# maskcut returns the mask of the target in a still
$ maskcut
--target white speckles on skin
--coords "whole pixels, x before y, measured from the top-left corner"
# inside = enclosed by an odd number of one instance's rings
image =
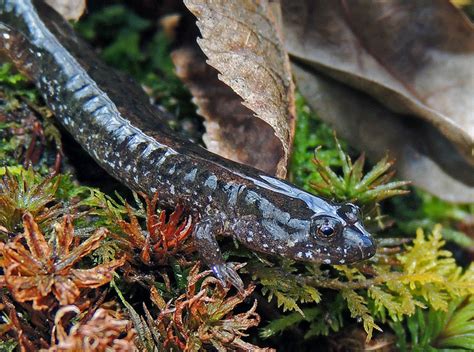
[[[340,259],[339,262],[339,264],[345,264],[345,259]]]
[[[139,145],[143,143],[143,142],[140,136],[138,135],[133,135],[133,137],[128,141],[127,146],[130,151],[133,151],[137,149]]]
[[[126,165],[124,169],[126,172],[129,172],[131,168],[131,166],[130,165]]]
[[[102,105],[101,102],[100,96],[94,96],[94,97],[90,99],[86,102],[83,104],[82,108],[87,111],[87,112],[92,113],[98,108]]]
[[[298,252],[296,256],[299,258],[302,258],[303,257],[303,253],[302,252]]]
[[[76,90],[80,87],[82,87],[84,80],[83,76],[80,74],[75,74],[71,76],[66,83],[65,87],[69,90],[74,92]]]
[[[282,226],[278,223],[272,219],[262,219],[261,222],[262,226],[266,229],[268,233],[272,234],[272,237],[278,240],[283,240],[287,238],[288,234]]]
[[[247,242],[252,242],[253,241],[253,237],[251,236],[249,236],[246,238]]]
[[[161,166],[167,159],[170,155],[176,154],[175,150],[167,149],[166,150],[160,157],[156,162],[155,167],[161,167]]]
[[[184,176],[184,180],[189,182],[193,182],[195,179],[197,172],[197,168],[192,169],[189,173]]]
[[[280,250],[281,250],[284,248],[280,245],[279,245],[276,247]]]
[[[67,116],[63,118],[63,122],[65,126],[70,126],[72,121],[71,121],[70,117]]]
[[[313,253],[311,251],[307,251],[305,254],[305,257],[309,259],[312,259],[313,257]]]
[[[321,249],[319,248],[316,249],[317,254],[320,254],[321,253]]]
[[[329,259],[324,259],[322,262],[325,264],[331,264],[331,260]]]
[[[176,186],[172,185],[170,187],[170,192],[173,196],[175,193],[175,187]]]
[[[264,248],[268,248],[269,247],[267,243],[263,243],[262,246]]]
[[[102,106],[98,108],[92,113],[92,114],[100,118],[99,116],[103,114],[107,114],[107,106]]]
[[[150,187],[150,189],[152,193],[156,193],[157,192],[157,188],[153,187]]]
[[[115,166],[113,162],[108,160],[103,161],[108,165],[113,168]]]
[[[154,144],[150,143],[148,143],[146,148],[142,151],[141,155],[143,158],[147,158],[151,153],[157,149],[157,148]]]
[[[42,55],[42,53],[41,52],[38,52],[37,51],[36,56],[41,57]]]
[[[287,244],[287,247],[291,248],[295,246],[295,242],[294,242],[290,240],[288,240],[286,246]]]
[[[244,187],[245,186],[240,186],[233,184],[229,183],[224,186],[224,190],[226,191],[228,198],[228,203],[230,206],[234,206],[237,202],[237,198],[240,193],[240,189]]]
[[[89,84],[85,84],[78,87],[77,87],[73,93],[74,98],[78,100],[82,99],[86,97],[91,94],[90,89],[89,90],[90,86]],[[97,95],[95,98],[99,98],[100,99]]]
[[[172,167],[168,170],[168,174],[172,175],[173,174],[175,173],[176,169],[176,165],[172,165]]]
[[[217,186],[217,177],[213,174],[206,179],[206,180],[204,184],[205,186],[211,188],[209,189],[215,190]]]
[[[337,252],[341,252],[341,248],[339,245],[336,249]]]
[[[10,37],[11,36],[7,33],[3,33],[3,37],[6,39],[9,39]]]
[[[348,249],[346,248],[344,248],[343,251],[344,255],[348,255],[347,254]]]

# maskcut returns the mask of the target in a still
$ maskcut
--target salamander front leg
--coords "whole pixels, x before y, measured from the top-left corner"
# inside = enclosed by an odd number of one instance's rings
[[[225,263],[220,249],[215,237],[215,235],[221,233],[223,229],[221,218],[208,217],[201,220],[195,227],[193,233],[195,244],[203,262],[210,267],[214,274],[223,284],[225,286],[229,283],[239,290],[239,292],[243,292],[243,282],[237,273],[233,268],[231,264]]]

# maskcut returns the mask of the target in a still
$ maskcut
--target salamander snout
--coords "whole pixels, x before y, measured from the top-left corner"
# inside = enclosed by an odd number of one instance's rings
[[[340,255],[335,257],[334,263],[346,263],[355,262],[367,259],[373,256],[376,252],[376,244],[373,238],[363,227],[359,222],[345,228],[343,232],[343,246],[346,250]]]

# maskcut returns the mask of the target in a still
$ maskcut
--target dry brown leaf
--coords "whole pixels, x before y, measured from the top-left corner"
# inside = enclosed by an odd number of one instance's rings
[[[456,145],[467,162],[474,166],[474,77],[474,35],[473,26],[463,14],[446,0],[433,0],[411,1],[407,0],[371,1],[366,0],[348,1],[342,0],[334,1],[314,0],[302,1],[282,0],[282,9],[287,48],[294,58],[372,95],[395,112],[419,116],[429,122]]]
[[[45,0],[47,4],[51,6],[67,20],[72,20],[77,21],[84,13],[86,9],[86,0]]]
[[[226,158],[252,166],[271,174],[276,174],[277,163],[284,158],[284,151],[272,128],[263,120],[255,118],[253,112],[242,104],[242,98],[235,93],[231,88],[218,79],[218,73],[214,68],[206,64],[204,54],[197,48],[186,47],[173,52],[172,57],[178,77],[183,81],[190,90],[193,96],[193,101],[198,107],[198,113],[205,118],[206,133],[202,137],[208,149]]]
[[[256,116],[264,121],[273,128],[275,135],[281,143],[282,157],[279,161],[276,168],[276,176],[285,177],[287,164],[294,132],[294,95],[288,58],[275,22],[275,18],[268,1],[247,0],[243,1],[237,1],[185,0],[186,7],[199,19],[197,23],[203,38],[198,40],[199,45],[208,58],[207,63],[219,71],[219,79],[228,85],[244,100],[243,104],[254,112]],[[213,150],[219,154],[220,150]]]
[[[56,225],[52,243],[48,243],[31,213],[26,213],[23,217],[24,233],[20,235],[3,247],[1,253],[3,257],[1,264],[4,274],[1,278],[17,302],[33,301],[33,308],[39,310],[51,308],[54,301],[53,296],[62,305],[74,304],[80,297],[82,288],[96,288],[112,281],[114,270],[124,264],[124,259],[115,260],[87,269],[78,269],[74,267],[80,259],[99,247],[108,232],[103,228],[99,229],[86,240],[72,249],[73,231],[72,220],[69,216],[65,216],[62,222]]]
[[[139,351],[134,343],[136,333],[132,327],[132,323],[128,320],[118,319],[112,315],[105,309],[99,308],[89,320],[79,322],[74,325],[66,333],[66,328],[67,324],[64,324],[63,318],[71,313],[80,314],[80,310],[75,305],[71,305],[60,308],[56,314],[54,333],[55,340],[47,351],[51,352],[80,351],[90,352],[95,351],[115,351],[119,352],[134,351]],[[66,322],[71,325],[70,321]]]
[[[376,161],[383,157],[386,151],[390,151],[391,156],[397,160],[398,176],[403,179],[413,180],[414,184],[433,193],[441,198],[452,202],[467,203],[474,201],[474,187],[473,182],[474,168],[466,163],[445,137],[436,132],[427,122],[414,120],[392,112],[367,95],[324,76],[307,67],[293,65],[293,70],[299,89],[304,96],[308,97],[308,102],[321,118],[330,123],[351,145],[366,151],[372,160]]]
[[[247,330],[258,326],[260,322],[260,315],[256,313],[257,301],[255,300],[253,306],[248,310],[235,314],[235,307],[249,298],[256,286],[250,285],[239,293],[233,295],[229,295],[229,287],[223,287],[218,279],[210,275],[212,270],[200,271],[199,262],[190,270],[186,292],[174,300],[167,303],[165,308],[160,310],[157,320],[149,319],[148,323],[161,336],[165,337],[162,345],[166,350],[195,351],[207,350],[210,346],[219,351],[275,351],[269,348],[261,348],[243,340]],[[160,296],[159,300],[163,300]]]

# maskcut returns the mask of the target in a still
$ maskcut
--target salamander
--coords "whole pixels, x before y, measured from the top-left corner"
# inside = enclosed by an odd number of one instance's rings
[[[223,283],[230,283],[241,290],[242,282],[232,265],[225,263],[215,235],[231,236],[250,249],[264,253],[278,255],[296,260],[333,264],[346,264],[367,259],[374,255],[376,250],[375,241],[363,226],[358,207],[350,203],[337,204],[309,193],[288,182],[248,166],[225,159],[197,145],[177,136],[164,124],[163,111],[152,105],[143,90],[128,77],[105,65],[75,33],[71,26],[41,0],[0,0],[0,51],[8,57],[18,69],[34,82],[58,120],[102,168],[131,189],[151,195],[158,191],[161,205],[165,207],[184,205],[195,220],[193,235],[196,247],[202,259]]]

